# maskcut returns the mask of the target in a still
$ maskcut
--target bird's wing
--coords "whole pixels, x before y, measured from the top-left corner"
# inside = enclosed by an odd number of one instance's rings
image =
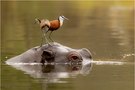
[[[55,30],[59,28],[60,26],[60,22],[57,20],[52,20],[54,21],[50,21],[50,29],[54,30],[53,29]]]
[[[49,28],[50,26],[50,21],[47,19],[45,19],[45,23]]]

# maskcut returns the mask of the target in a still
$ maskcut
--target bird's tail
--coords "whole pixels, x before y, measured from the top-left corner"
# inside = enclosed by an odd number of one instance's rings
[[[41,20],[37,18],[35,19],[35,23],[36,23],[40,24],[41,22]]]
[[[40,27],[41,29],[48,28],[50,27],[50,23],[48,19],[42,19],[40,25]]]
[[[36,23],[40,24],[42,20],[43,22],[43,23],[47,24],[51,24],[50,23],[48,19],[43,19],[41,20],[37,18],[35,19],[35,23]]]
[[[43,19],[41,20],[37,18],[35,19],[35,23],[39,24],[39,25],[41,29],[45,29],[45,27],[49,28],[50,27],[50,23],[48,19]]]

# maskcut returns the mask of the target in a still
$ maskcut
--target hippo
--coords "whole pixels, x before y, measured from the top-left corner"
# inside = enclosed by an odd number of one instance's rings
[[[49,63],[53,62],[60,63],[75,62],[82,62],[84,60],[92,60],[92,56],[89,50],[85,48],[79,49],[73,49],[68,47],[55,42],[54,43],[48,44],[43,45],[42,47],[38,46],[35,47],[30,49],[23,53],[19,55],[7,60],[6,63],[21,63],[19,62],[24,63],[43,63],[47,62]]]
[[[48,77],[50,78],[55,77],[55,79],[58,78],[62,78],[63,75],[59,75],[65,73],[66,75],[64,76],[68,77],[73,74],[80,74],[85,75],[89,73],[91,66],[92,56],[89,50],[85,48],[79,49],[73,49],[69,47],[62,45],[56,42],[54,42],[50,44],[44,44],[42,47],[38,46],[35,47],[30,49],[23,53],[19,55],[7,60],[6,63],[6,64],[10,65],[15,68],[23,71],[31,76],[35,78],[44,78]],[[49,77],[48,75],[49,73]],[[53,81],[52,79],[51,81]]]

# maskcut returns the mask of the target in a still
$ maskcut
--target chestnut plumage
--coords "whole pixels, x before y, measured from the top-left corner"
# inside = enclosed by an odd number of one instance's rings
[[[47,32],[50,31],[51,31],[49,35],[49,39],[52,41],[54,40],[51,39],[51,35],[54,30],[57,30],[62,26],[65,19],[68,20],[67,18],[62,15],[63,16],[59,16],[57,20],[55,20],[49,21],[48,19],[44,19],[40,20],[41,19],[35,19],[36,21],[39,25],[41,30],[42,30],[43,34],[41,46],[42,46],[43,41],[43,37],[44,37],[46,42],[49,44],[48,40],[46,36]]]

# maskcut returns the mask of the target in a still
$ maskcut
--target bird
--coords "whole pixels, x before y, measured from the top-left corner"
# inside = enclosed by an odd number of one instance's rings
[[[52,41],[51,36],[52,32],[57,30],[62,26],[65,19],[68,20],[69,20],[69,19],[62,15],[61,15],[57,18],[59,19],[49,21],[48,19],[41,19],[41,20],[37,18],[35,20],[39,25],[42,32],[43,33],[41,45],[39,46],[42,46],[43,42],[43,38],[45,38],[45,41],[49,44],[50,44],[46,36],[46,35],[48,32],[49,31],[50,31],[49,38],[53,43],[53,39]]]

